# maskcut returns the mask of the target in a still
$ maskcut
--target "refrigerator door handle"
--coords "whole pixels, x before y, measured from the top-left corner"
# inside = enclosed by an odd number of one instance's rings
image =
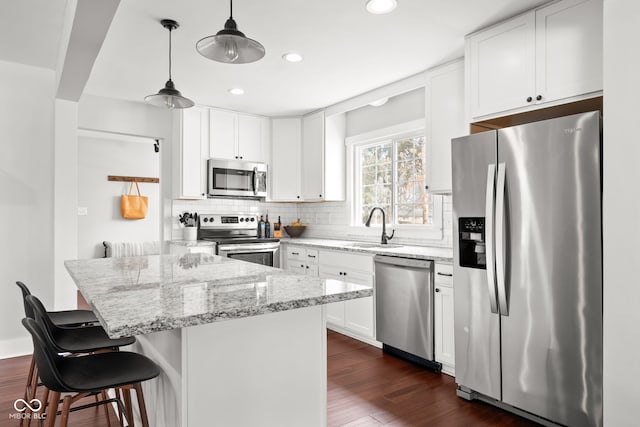
[[[496,278],[500,311],[501,315],[508,316],[508,306],[505,277],[505,258],[504,245],[505,213],[505,193],[506,163],[499,163],[498,166],[496,195],[495,228],[495,248],[496,270]]]
[[[492,313],[498,313],[497,296],[494,253],[494,220],[495,222],[494,211],[495,177],[496,169],[495,164],[488,164],[487,177],[485,210],[485,231],[486,253],[486,268],[490,307]]]

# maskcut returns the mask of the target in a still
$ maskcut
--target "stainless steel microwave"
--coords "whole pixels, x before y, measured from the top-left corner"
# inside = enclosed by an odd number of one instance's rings
[[[266,198],[267,194],[267,165],[263,163],[238,160],[233,160],[210,158],[208,161],[208,197],[237,197],[259,199]]]

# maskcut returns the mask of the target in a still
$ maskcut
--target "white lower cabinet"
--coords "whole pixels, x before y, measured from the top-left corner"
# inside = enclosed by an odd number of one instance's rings
[[[285,252],[285,258],[284,269],[298,273],[318,277],[318,262],[319,254],[317,249],[309,249],[297,246],[286,245]]]
[[[434,319],[435,359],[442,364],[442,371],[451,375],[455,375],[455,355],[454,322],[454,292],[452,276],[453,268],[451,264],[447,264],[435,263],[435,273],[434,288],[435,292],[434,305]]]
[[[375,345],[374,310],[374,304],[373,297],[365,297],[326,305],[327,321],[328,328],[368,343]],[[319,258],[319,275],[323,278],[340,280],[364,285],[373,286],[373,257],[369,255],[359,255],[342,252],[320,251]]]

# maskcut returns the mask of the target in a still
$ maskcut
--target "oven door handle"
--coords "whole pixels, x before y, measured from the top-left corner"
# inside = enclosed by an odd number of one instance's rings
[[[250,245],[242,244],[240,245],[220,245],[218,248],[219,252],[234,253],[246,253],[269,252],[274,252],[279,249],[279,245],[266,244],[258,245]]]

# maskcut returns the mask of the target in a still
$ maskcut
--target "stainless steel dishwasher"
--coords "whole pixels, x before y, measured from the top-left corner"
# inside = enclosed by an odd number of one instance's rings
[[[437,371],[441,370],[441,364],[434,362],[434,320],[433,261],[403,258],[392,256],[376,255],[374,259],[375,263],[375,282],[374,295],[376,311],[376,339],[383,343],[384,351],[420,364]]]

